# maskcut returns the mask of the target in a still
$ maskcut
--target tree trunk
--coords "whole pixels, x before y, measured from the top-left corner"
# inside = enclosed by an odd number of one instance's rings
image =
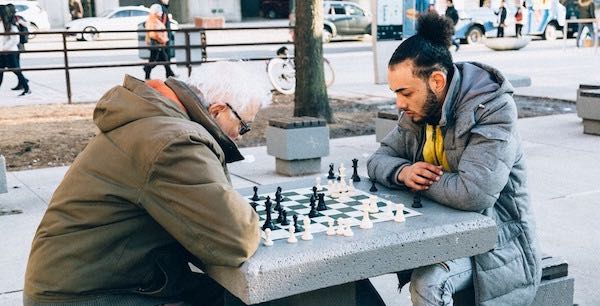
[[[323,0],[304,0],[296,2],[295,18],[296,16],[294,46],[295,44],[295,60],[296,76],[294,116],[307,116],[324,118],[329,123],[333,123],[333,117],[328,99],[324,76],[322,39],[323,23]]]

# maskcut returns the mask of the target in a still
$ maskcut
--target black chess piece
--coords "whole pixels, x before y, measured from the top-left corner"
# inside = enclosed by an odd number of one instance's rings
[[[300,225],[298,223],[298,215],[293,215],[293,219],[295,231],[296,233],[304,231],[304,228]]]
[[[317,210],[320,211],[327,210],[328,208],[325,203],[324,198],[325,193],[319,193],[318,195],[318,199]]]
[[[275,205],[274,209],[277,211],[280,211],[282,209],[281,206],[282,197],[280,192],[278,190],[275,195]]]
[[[258,211],[257,210],[258,203],[254,202],[250,202],[250,204],[254,210],[254,211]]]
[[[353,182],[359,182],[361,181],[360,177],[357,172],[358,164],[358,159],[354,158],[352,161],[353,165],[353,173],[351,179],[352,177]]]
[[[317,199],[318,196],[317,191],[318,190],[316,186],[313,186],[312,189],[314,198]]]
[[[287,218],[287,211],[284,209],[281,210],[282,220],[281,225],[287,226],[288,224],[289,226],[289,220]]]
[[[259,201],[260,199],[257,193],[258,191],[258,187],[256,186],[253,187],[254,192],[253,197],[250,199],[253,201]]]
[[[412,207],[415,208],[422,208],[421,197],[421,192],[419,191],[417,191],[414,196],[413,201]]]
[[[319,214],[316,209],[316,201],[314,196],[311,196],[310,201],[310,205],[311,209],[308,214],[310,218],[314,218],[319,216]]]
[[[262,227],[263,230],[267,229],[265,228],[270,228],[271,230],[275,230],[275,226],[273,223],[271,213],[271,208],[272,204],[268,195],[265,204],[266,217],[265,222]]]
[[[281,224],[283,221],[283,211],[285,211],[281,208],[277,210],[278,212],[278,216],[276,220],[276,223]]]
[[[370,187],[369,191],[372,192],[377,192],[378,190],[375,184],[375,180],[373,179],[371,179],[372,186]]]
[[[330,164],[329,165],[329,170],[327,179],[335,179],[336,177],[334,173],[334,164],[332,163]]]

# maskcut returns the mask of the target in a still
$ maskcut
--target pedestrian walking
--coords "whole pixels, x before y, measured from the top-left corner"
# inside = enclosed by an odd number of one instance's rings
[[[164,64],[167,79],[174,74],[170,67],[169,58],[167,51],[167,46],[169,39],[165,26],[160,19],[163,13],[161,5],[157,4],[153,4],[150,8],[150,13],[145,23],[145,29],[150,31],[146,33],[146,38],[145,40],[147,45],[153,47],[150,51],[149,65],[144,66],[145,79],[150,79],[152,69],[157,65],[152,62],[168,62]]]
[[[580,23],[578,27],[577,47],[581,47],[584,42],[586,34],[584,34],[584,29],[587,29],[587,34],[588,32],[595,46],[597,39],[594,28],[594,22],[587,22],[585,23]],[[595,8],[593,0],[578,0],[579,14],[579,19],[591,19],[595,18]]]
[[[504,37],[504,32],[505,22],[507,15],[507,11],[505,6],[505,2],[506,1],[502,0],[500,4],[499,10],[494,14],[498,15],[498,22],[497,37]]]
[[[522,5],[518,7],[514,16],[515,18],[515,29],[516,37],[522,37],[523,19],[523,13],[527,10],[525,1],[523,1]]]
[[[0,35],[0,68],[19,68],[18,59],[18,53],[12,53],[12,51],[18,51],[19,35],[15,34],[11,35]],[[9,33],[18,33],[18,28],[14,21],[14,17],[11,16],[10,11],[6,5],[0,5],[0,34]],[[18,96],[23,96],[31,93],[27,80],[21,71],[14,71],[18,79],[23,88],[23,92]],[[2,84],[4,72],[0,72],[0,85]]]
[[[447,0],[447,8],[445,12],[445,16],[452,21],[453,29],[454,30],[457,23],[458,23],[459,17],[458,13],[456,9],[453,4],[453,0]],[[459,41],[455,38],[454,34],[451,39],[451,43],[456,47],[456,51],[458,51],[460,46]]]
[[[69,0],[69,10],[71,17],[72,21],[73,20],[79,19],[83,17],[83,8],[82,4],[80,0]]]
[[[19,35],[19,39],[18,48],[19,51],[24,51],[25,49],[24,45],[28,42],[28,32],[29,22],[25,20],[22,16],[17,15],[15,6],[11,3],[6,5],[8,14],[8,19],[13,21],[17,28],[19,33],[25,33]],[[21,84],[21,81],[18,77],[19,81],[18,84],[10,90],[23,90],[24,88],[23,84]],[[17,68],[21,68],[20,59],[20,53],[17,53],[17,60],[16,64]],[[17,72],[14,72],[17,76],[18,78]]]

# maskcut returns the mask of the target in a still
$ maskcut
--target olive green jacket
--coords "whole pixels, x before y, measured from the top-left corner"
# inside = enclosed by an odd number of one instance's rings
[[[180,81],[169,79],[166,83],[177,95],[187,110],[183,112],[175,104],[139,80],[126,75],[123,86],[114,87],[101,98],[94,111],[94,121],[101,131],[77,157],[54,194],[34,238],[26,272],[24,294],[27,299],[39,302],[75,302],[101,296],[134,294],[167,297],[175,297],[186,284],[185,279],[189,270],[187,263],[233,266],[239,266],[257,250],[259,239],[258,216],[251,207],[232,187],[225,163],[243,159],[235,144],[223,133],[201,105],[199,97]]]

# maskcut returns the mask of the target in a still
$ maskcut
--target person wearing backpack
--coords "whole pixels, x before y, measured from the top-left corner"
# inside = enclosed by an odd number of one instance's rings
[[[518,7],[514,16],[515,18],[515,29],[516,37],[522,37],[523,19],[523,12],[525,8],[526,10],[526,2],[524,1],[521,6]]]
[[[18,45],[20,40],[18,35],[14,34],[9,35],[4,35],[0,36],[0,68],[20,68],[19,66],[18,53],[13,51],[18,51]],[[19,31],[16,24],[14,15],[8,5],[0,5],[0,33],[15,33]],[[19,96],[23,96],[31,93],[30,89],[28,85],[28,80],[26,79],[21,71],[14,71],[22,87],[23,91]],[[4,73],[0,71],[0,86],[2,82]]]
[[[25,49],[24,44],[28,42],[29,34],[28,26],[29,28],[29,22],[22,17],[23,16],[16,15],[16,7],[12,4],[7,4],[7,9],[9,14],[9,18],[13,20],[14,24],[17,26],[18,32],[23,33],[28,33],[26,34],[19,34],[19,42],[17,46],[19,51],[24,51]],[[12,90],[23,90],[24,88],[19,78],[18,85],[10,89]],[[17,63],[16,61],[17,68],[21,68],[20,61],[20,53],[17,53]]]

